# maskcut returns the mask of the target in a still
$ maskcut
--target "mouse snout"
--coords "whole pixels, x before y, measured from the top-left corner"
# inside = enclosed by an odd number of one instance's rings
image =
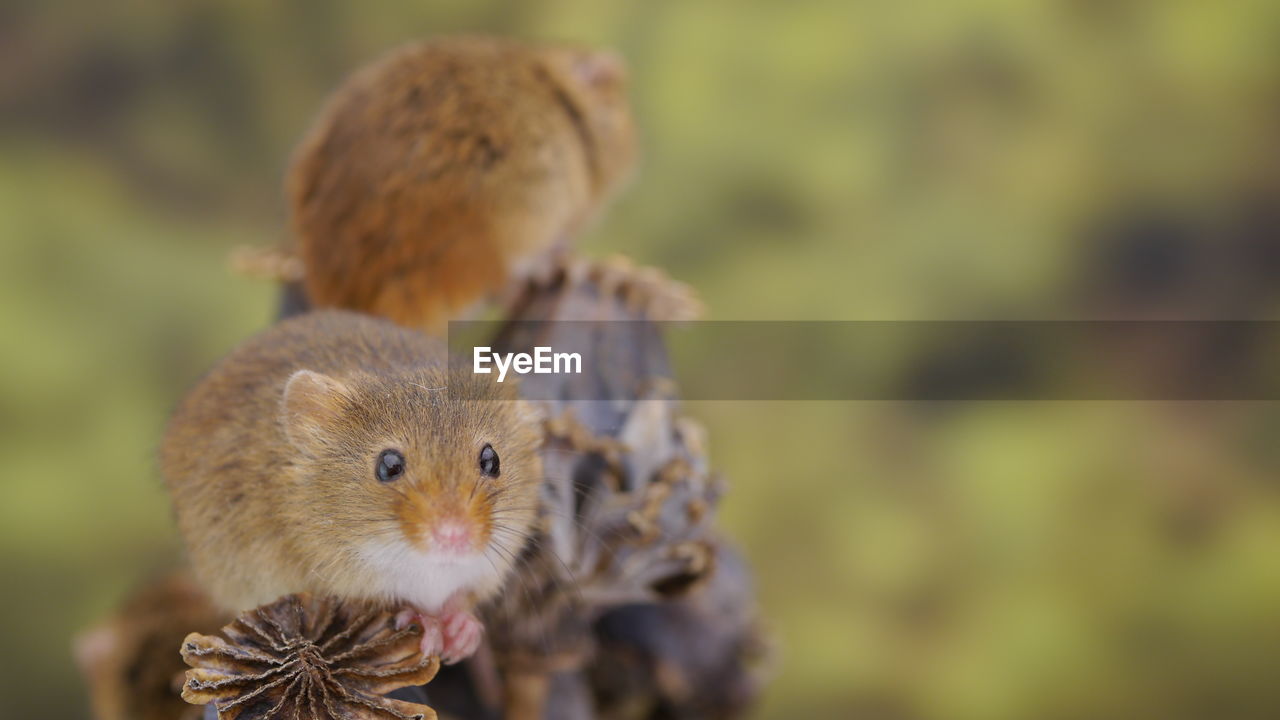
[[[435,486],[424,492],[410,492],[400,497],[395,510],[405,536],[422,551],[454,555],[463,555],[480,552],[487,541],[487,510],[484,504],[470,497],[469,491],[457,492]]]
[[[465,553],[474,549],[474,538],[475,534],[469,524],[461,520],[455,519],[444,519],[436,524],[429,535],[433,548],[444,552],[455,553]]]

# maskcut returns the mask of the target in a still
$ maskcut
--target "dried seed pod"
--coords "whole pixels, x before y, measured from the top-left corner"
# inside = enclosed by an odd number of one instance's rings
[[[572,260],[562,271],[529,287],[518,310],[493,343],[504,352],[523,352],[546,345],[580,354],[589,361],[580,375],[532,375],[522,379],[522,393],[540,402],[545,413],[543,508],[536,539],[513,586],[520,590],[503,596],[490,611],[491,639],[498,653],[521,659],[532,655],[585,657],[584,647],[590,644],[590,623],[608,608],[630,603],[653,602],[689,591],[712,570],[715,550],[708,536],[723,483],[706,467],[700,426],[679,416],[661,329],[635,300],[638,295],[663,295],[651,274],[628,275],[631,265],[613,260],[586,268]]]
[[[680,415],[660,320],[687,318],[697,313],[691,306],[678,313],[659,300],[683,297],[680,292],[664,292],[664,278],[617,263],[587,267],[573,264],[529,287],[493,345],[502,352],[528,352],[539,345],[582,355],[583,373],[530,375],[521,380],[522,393],[541,404],[547,419],[543,452],[544,476],[541,522],[509,591],[486,609],[489,638],[506,691],[504,711],[508,717],[592,718],[603,712],[620,718],[619,700],[631,707],[687,707],[684,689],[732,679],[735,689],[704,704],[706,716],[726,717],[741,714],[762,685],[753,651],[761,638],[754,617],[754,590],[746,572],[714,575],[722,557],[736,557],[714,533],[715,510],[724,482],[709,469],[701,427]],[[612,655],[638,655],[644,672],[632,693],[615,692],[609,672],[626,670]],[[703,588],[714,582],[717,597],[726,592],[738,599],[740,612],[729,615],[697,611],[713,597]],[[664,677],[677,668],[689,671],[679,684]],[[639,644],[621,630],[652,634]],[[612,616],[607,635],[601,635],[605,616]]]
[[[628,256],[612,255],[602,260],[596,260],[573,256],[564,257],[562,261],[542,283],[534,283],[530,288],[536,291],[543,286],[559,281],[580,288],[593,288],[599,298],[605,299],[597,306],[607,306],[609,302],[620,299],[626,311],[633,316],[654,322],[696,320],[704,314],[705,309],[693,288],[667,276],[662,270],[652,266],[637,266]]]
[[[190,704],[212,703],[220,720],[242,720],[307,718],[317,720],[434,720],[436,713],[427,706],[384,698],[384,694],[403,687],[421,685],[431,680],[439,668],[439,658],[422,656],[419,645],[423,629],[415,626],[397,630],[391,612],[360,605],[345,605],[332,600],[299,593],[243,613],[221,630],[223,637],[188,634],[180,654],[190,667],[181,695]]]
[[[756,616],[754,598],[742,591],[751,586],[746,562],[730,545],[719,543],[714,571],[697,591],[663,603],[632,604],[609,611],[595,624],[596,652],[587,670],[595,695],[596,717],[602,720],[641,720],[645,718],[730,718],[745,715],[770,674],[774,651]]]

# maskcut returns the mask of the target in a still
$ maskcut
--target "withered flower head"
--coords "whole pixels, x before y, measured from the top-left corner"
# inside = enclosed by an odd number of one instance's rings
[[[191,704],[214,703],[220,720],[240,720],[312,718],[319,720],[434,720],[436,713],[427,706],[384,698],[384,694],[402,687],[425,684],[433,678],[439,667],[438,657],[425,657],[420,653],[421,627],[412,626],[397,631],[392,613],[367,607],[343,605],[334,600],[301,594],[286,596],[270,604],[247,611],[221,630],[223,637],[191,634],[184,639],[181,655],[189,666],[181,696]]]

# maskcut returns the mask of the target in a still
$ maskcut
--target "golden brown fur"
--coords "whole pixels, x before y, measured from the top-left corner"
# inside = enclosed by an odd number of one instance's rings
[[[474,527],[475,545],[489,563],[460,590],[483,596],[497,587],[532,520],[540,476],[537,426],[524,404],[464,370],[449,372],[441,343],[382,320],[343,311],[325,311],[289,319],[245,342],[209,372],[180,404],[169,423],[159,458],[195,573],[219,604],[229,609],[249,608],[290,592],[309,591],[344,597],[431,605],[436,601],[404,596],[401,579],[430,564],[412,564],[431,551],[429,527],[445,513]],[[378,482],[374,473],[379,453],[392,447],[404,455],[406,474],[391,483]],[[491,479],[478,472],[477,457],[486,442],[501,455],[501,475]],[[387,570],[403,556],[405,572]]]
[[[304,264],[306,291],[315,307],[347,307],[383,316],[404,325],[439,330],[444,322],[533,268],[558,245],[565,244],[633,167],[636,134],[625,94],[625,73],[621,60],[611,54],[570,48],[528,45],[511,40],[473,37],[435,40],[398,49],[352,76],[332,97],[295,153],[287,184],[298,250]]]

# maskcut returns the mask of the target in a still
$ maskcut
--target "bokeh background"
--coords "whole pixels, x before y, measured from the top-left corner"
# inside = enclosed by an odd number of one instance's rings
[[[88,708],[69,653],[72,636],[108,612],[135,584],[180,555],[152,454],[168,410],[201,370],[272,316],[273,289],[229,272],[226,256],[235,245],[274,245],[286,230],[280,182],[289,151],[326,93],[351,69],[406,39],[465,30],[615,46],[629,58],[646,153],[638,180],[582,242],[589,254],[621,251],[696,285],[715,319],[1277,318],[1280,304],[1280,4],[1245,0],[1097,0],[864,3],[840,0],[417,2],[193,0],[186,2],[7,0],[0,7],[0,514],[0,717],[86,717]],[[1256,718],[1280,717],[1280,413],[1274,403],[773,403],[694,403],[687,409],[710,427],[712,458],[733,480],[721,520],[755,565],[763,613],[780,644],[775,677],[758,717],[854,717],[900,720],[1063,718]]]

